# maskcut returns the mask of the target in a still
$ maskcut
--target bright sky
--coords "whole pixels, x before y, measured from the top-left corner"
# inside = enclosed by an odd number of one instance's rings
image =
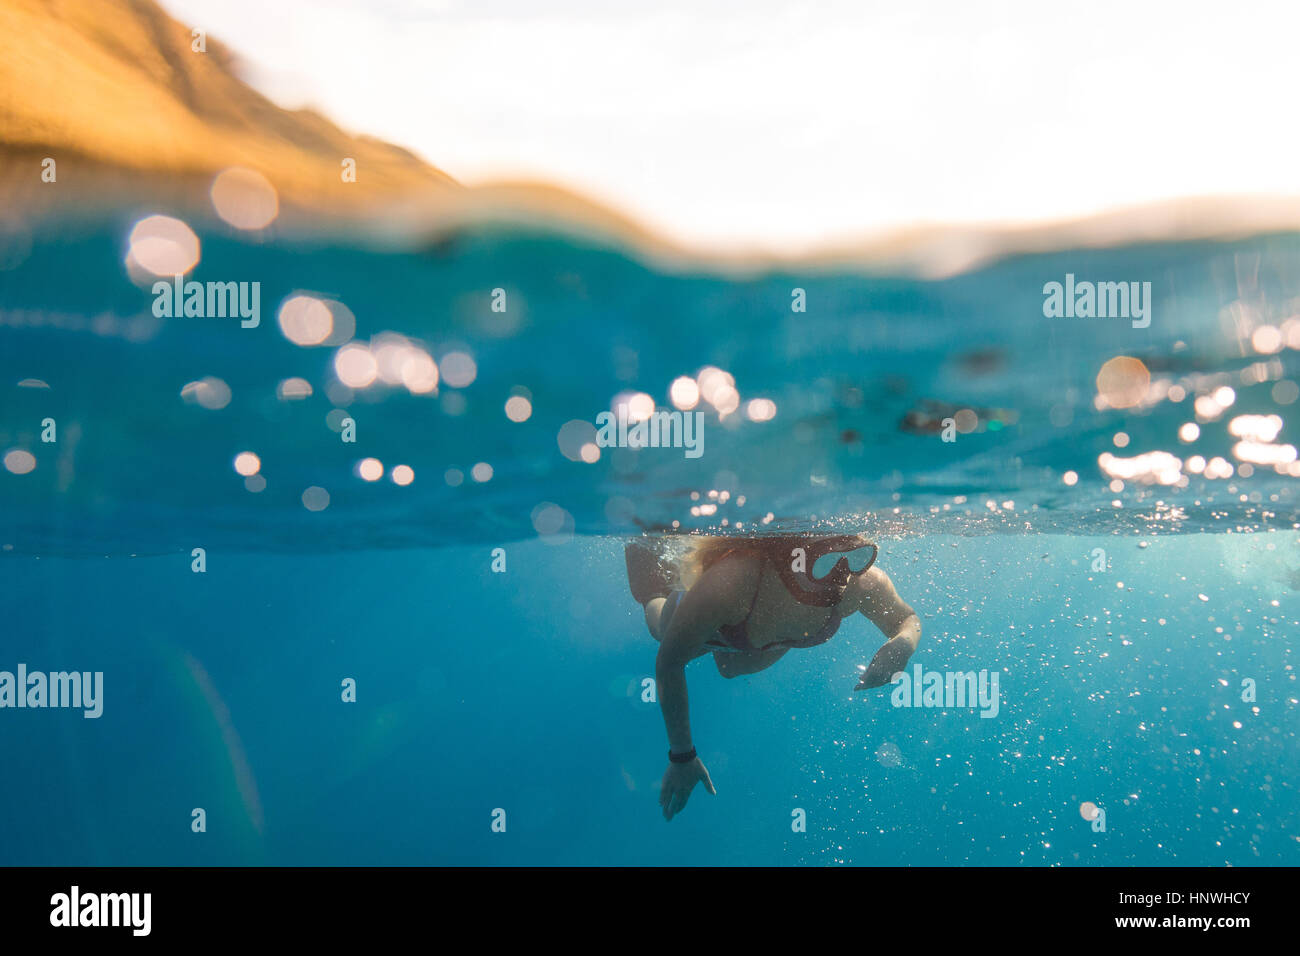
[[[891,0],[653,0],[161,0],[175,17],[227,43],[253,67],[247,79],[283,106],[313,105],[350,131],[372,134],[408,147],[465,183],[520,177],[555,182],[599,199],[676,238],[709,245],[791,252],[913,223],[1061,218],[1138,202],[1195,195],[1300,193],[1300,124],[1295,122],[1296,54],[1300,7],[1294,0],[1202,3],[1198,0]]]

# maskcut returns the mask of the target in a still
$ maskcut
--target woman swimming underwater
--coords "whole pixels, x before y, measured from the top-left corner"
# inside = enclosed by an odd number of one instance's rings
[[[889,576],[875,564],[877,548],[865,535],[752,537],[691,537],[689,552],[668,568],[662,550],[649,538],[631,542],[625,550],[631,594],[644,606],[646,625],[660,645],[656,661],[657,690],[670,744],[669,763],[661,785],[660,802],[666,821],[683,810],[695,785],[702,782],[710,794],[717,792],[692,743],[685,666],[691,660],[712,652],[719,673],[728,678],[756,673],[772,665],[790,649],[814,647],[831,639],[843,619],[859,611],[888,638],[865,670],[855,691],[886,685],[903,668],[920,641],[921,625],[916,613],[898,595]]]

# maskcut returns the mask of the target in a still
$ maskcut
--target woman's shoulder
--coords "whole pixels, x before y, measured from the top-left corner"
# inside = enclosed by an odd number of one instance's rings
[[[723,554],[707,568],[696,584],[711,589],[734,591],[745,591],[746,601],[760,579],[763,557],[759,554],[743,551],[736,551]]]
[[[864,573],[851,578],[841,602],[842,616],[848,616],[876,601],[889,597],[895,589],[889,575],[876,563]]]

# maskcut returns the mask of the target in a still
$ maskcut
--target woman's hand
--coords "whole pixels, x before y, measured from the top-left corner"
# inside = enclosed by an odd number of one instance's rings
[[[894,674],[902,671],[915,649],[915,644],[901,635],[889,640],[878,650],[870,664],[861,676],[860,681],[855,690],[867,689],[886,685],[890,683]]]
[[[695,785],[701,781],[709,793],[716,796],[716,791],[712,783],[707,770],[698,756],[689,763],[670,763],[663,777],[659,802],[666,820],[671,820],[673,816],[683,810]]]

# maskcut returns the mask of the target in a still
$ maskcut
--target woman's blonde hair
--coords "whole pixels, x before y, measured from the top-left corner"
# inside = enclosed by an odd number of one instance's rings
[[[678,581],[678,586],[689,590],[712,565],[729,553],[735,552],[772,558],[776,561],[788,561],[791,549],[805,546],[823,536],[812,534],[772,534],[770,535],[746,536],[691,535],[687,537],[685,550],[676,561]]]
[[[684,552],[675,563],[677,568],[678,586],[688,590],[694,586],[706,570],[725,554],[734,549],[741,543],[740,539],[730,536],[702,535],[693,535],[686,539]]]

